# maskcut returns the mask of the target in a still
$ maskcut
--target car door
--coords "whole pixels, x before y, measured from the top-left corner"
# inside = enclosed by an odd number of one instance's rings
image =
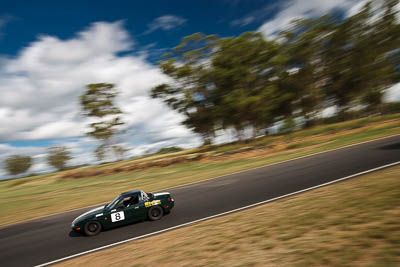
[[[144,202],[140,197],[138,203],[134,203],[129,206],[130,207],[125,208],[125,213],[127,218],[127,222],[131,223],[143,220],[146,218],[147,207],[146,209]]]
[[[122,206],[118,206],[110,211],[108,218],[108,223],[109,227],[115,227],[123,225],[129,223],[129,219],[127,215],[127,211],[125,207],[121,205]]]

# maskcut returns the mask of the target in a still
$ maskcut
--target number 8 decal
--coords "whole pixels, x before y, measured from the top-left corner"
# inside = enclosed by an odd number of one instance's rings
[[[120,212],[113,213],[112,212],[111,217],[112,222],[116,222],[121,221],[125,219],[124,212],[122,211]]]

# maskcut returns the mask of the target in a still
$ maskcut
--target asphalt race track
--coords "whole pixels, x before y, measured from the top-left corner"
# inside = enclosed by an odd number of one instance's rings
[[[31,266],[41,264],[102,246],[167,228],[255,203],[321,184],[357,173],[395,162],[400,160],[400,136],[396,136],[345,148],[283,163],[264,167],[226,176],[216,179],[170,189],[176,202],[175,207],[170,214],[155,222],[143,222],[103,232],[94,237],[87,237],[71,233],[71,220],[88,209],[77,210],[0,228],[0,266]]]

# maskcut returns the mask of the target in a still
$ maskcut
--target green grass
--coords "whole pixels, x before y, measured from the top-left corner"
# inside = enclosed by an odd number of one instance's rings
[[[234,172],[279,162],[351,144],[400,133],[400,123],[396,121],[373,128],[368,128],[358,132],[353,132],[345,135],[329,136],[324,140],[309,140],[303,142],[301,138],[296,142],[292,143],[280,150],[253,157],[234,157],[224,160],[195,161],[159,168],[117,173],[111,175],[91,177],[79,179],[62,179],[63,173],[56,173],[0,182],[0,209],[8,216],[3,216],[0,225],[2,225],[72,209],[84,207],[109,201],[116,195],[123,191],[138,188],[148,191],[155,191],[174,186],[216,177]],[[255,140],[255,144],[271,144],[270,139]],[[111,168],[114,164],[110,163],[100,167],[103,168]],[[181,155],[188,152],[181,151],[173,154]],[[234,145],[228,149],[235,149]],[[272,137],[275,142],[276,137]]]
[[[375,117],[372,117],[345,122],[328,125],[319,126],[309,129],[297,132],[287,135],[291,138],[300,137],[312,136],[321,134],[334,133],[342,131],[348,129],[354,129],[359,128],[372,123],[376,123],[394,119],[400,118],[400,114],[390,114],[392,115],[387,115]]]
[[[133,266],[163,265],[168,266],[335,266],[398,266],[400,259],[400,165],[329,186],[317,189],[271,203],[210,220],[144,239],[134,241],[115,247],[63,262],[58,265],[67,266],[116,266],[125,264],[132,259],[132,251],[136,251]]]

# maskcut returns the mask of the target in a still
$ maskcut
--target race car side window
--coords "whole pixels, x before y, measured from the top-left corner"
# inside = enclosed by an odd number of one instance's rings
[[[141,200],[147,201],[149,198],[147,194],[145,192],[141,191]]]
[[[131,197],[129,196],[130,197],[126,197],[124,198],[122,204],[123,202],[123,206],[128,207],[131,203]]]
[[[129,196],[128,196],[123,199],[123,203],[122,201],[124,207],[128,207],[132,205],[138,204],[139,202],[139,194],[133,194]]]
[[[133,196],[132,199],[132,204],[138,204],[139,202],[139,195],[135,195],[137,196]]]

